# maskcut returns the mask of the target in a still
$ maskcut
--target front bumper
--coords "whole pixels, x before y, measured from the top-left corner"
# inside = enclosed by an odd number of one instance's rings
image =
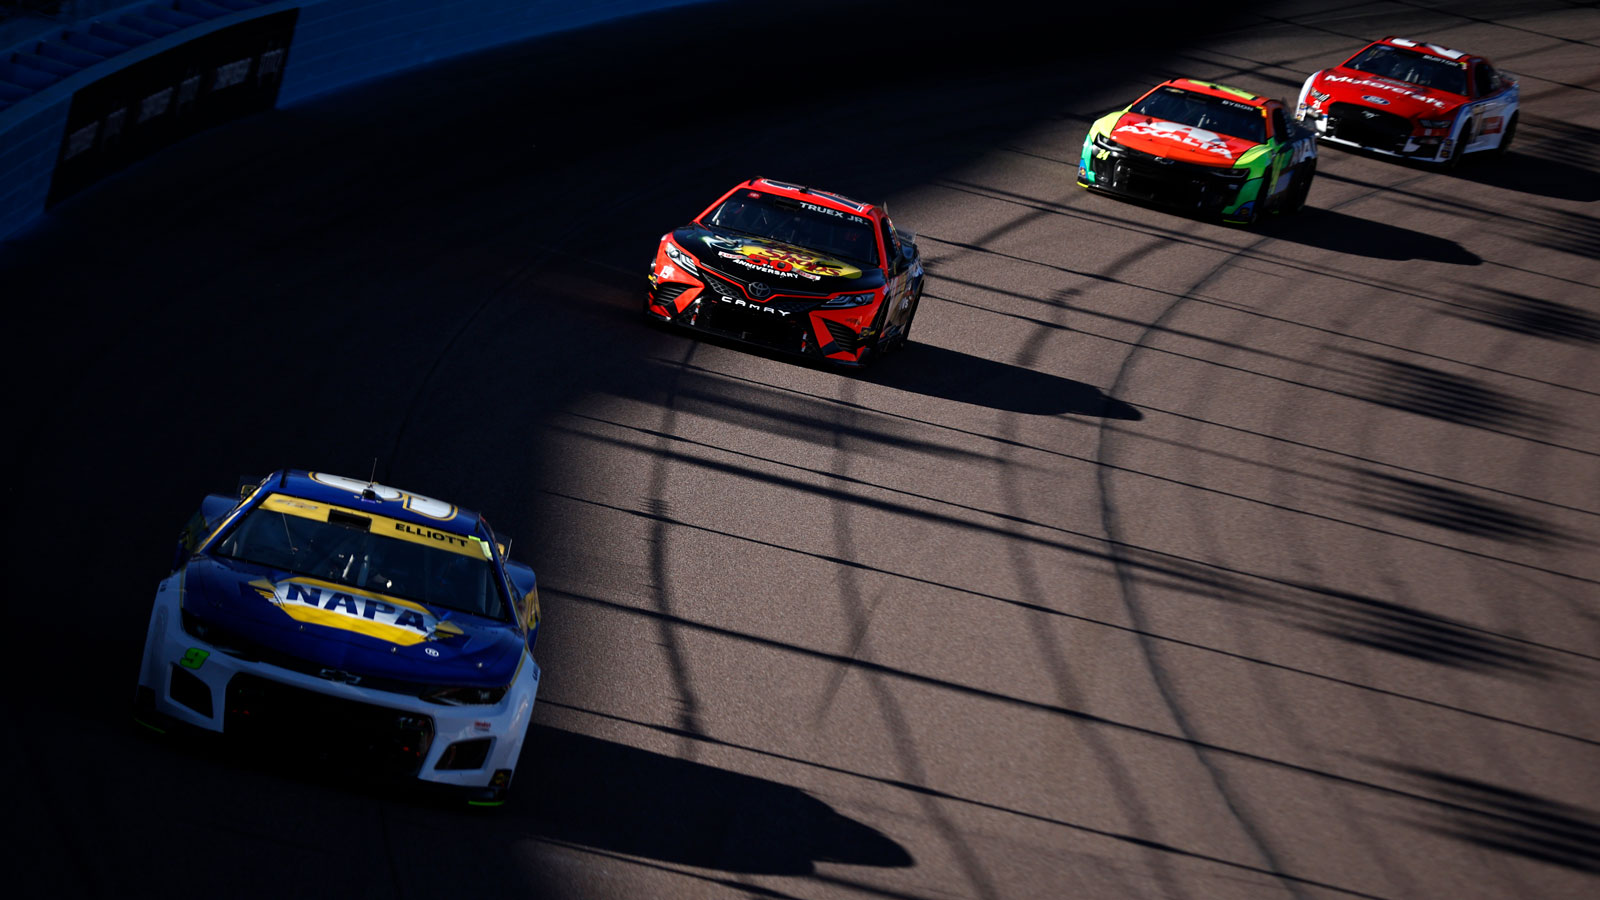
[[[505,796],[520,755],[542,673],[527,651],[512,685],[498,704],[477,706],[439,705],[412,695],[370,688],[296,671],[252,658],[193,636],[182,628],[182,573],[176,573],[160,584],[148,628],[135,699],[140,713],[199,730],[217,733],[253,749],[294,748],[294,759],[323,758],[357,776],[398,777],[458,790],[470,800],[494,803]]]
[[[1308,107],[1300,107],[1296,113],[1296,119],[1314,130],[1319,142],[1333,143],[1391,157],[1427,162],[1444,162],[1450,158],[1455,143],[1451,130],[1439,129],[1438,133],[1418,135],[1408,121],[1402,126],[1380,120],[1378,125],[1370,125],[1346,111],[1322,113]]]
[[[656,320],[785,353],[790,353],[851,367],[865,365],[876,343],[874,317],[882,301],[854,308],[822,309],[825,297],[778,293],[759,303],[750,298],[742,282],[703,269],[696,275],[677,268],[667,279],[652,269],[645,309]]]
[[[1091,136],[1084,145],[1077,176],[1078,184],[1087,188],[1169,207],[1218,216],[1228,221],[1248,222],[1260,195],[1262,179],[1244,170],[1191,164],[1155,156],[1117,145],[1097,145]]]

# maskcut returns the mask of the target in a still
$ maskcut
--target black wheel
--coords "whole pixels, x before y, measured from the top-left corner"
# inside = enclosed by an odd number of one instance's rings
[[[1514,112],[1506,126],[1499,145],[1491,152],[1497,157],[1505,155],[1515,135],[1518,121],[1518,113]]]
[[[1284,202],[1283,211],[1289,213],[1299,212],[1305,207],[1316,169],[1316,160],[1312,159],[1303,164],[1295,175]]]

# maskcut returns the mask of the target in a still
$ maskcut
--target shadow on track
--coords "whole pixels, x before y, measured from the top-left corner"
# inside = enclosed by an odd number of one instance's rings
[[[1509,542],[1546,546],[1566,543],[1577,539],[1552,526],[1485,497],[1480,497],[1452,488],[1365,468],[1344,466],[1356,479],[1352,502],[1371,511],[1471,536],[1485,537]]]
[[[1017,366],[913,341],[900,351],[863,374],[862,380],[909,392],[1011,412],[1036,415],[1081,415],[1135,421],[1144,417],[1133,405],[1108,396],[1092,385]]]
[[[1315,584],[1288,581],[1275,583],[1244,577],[1219,569],[1164,557],[1135,553],[1136,575],[1142,582],[1261,611],[1297,627],[1360,647],[1456,669],[1509,677],[1543,680],[1569,675],[1567,668],[1546,648],[1475,626],[1468,622],[1394,602]]]
[[[1467,159],[1453,174],[1462,181],[1548,198],[1590,203],[1600,200],[1600,174],[1590,169],[1559,160],[1509,150],[1503,158]]]
[[[1398,764],[1385,765],[1407,777],[1413,788],[1434,798],[1438,806],[1431,807],[1429,820],[1410,822],[1417,827],[1479,846],[1548,863],[1590,874],[1600,874],[1600,818],[1593,810],[1446,772]]]
[[[1600,343],[1600,317],[1573,305],[1497,288],[1478,286],[1474,290],[1480,297],[1463,301],[1464,308],[1448,310],[1446,314],[1524,335],[1571,343]]]
[[[840,814],[826,804],[793,787],[572,732],[536,725],[529,732],[526,752],[540,763],[526,768],[517,786],[519,797],[503,811],[519,827],[540,838],[661,861],[741,873],[809,874],[819,862],[885,867],[907,867],[914,861],[902,846],[876,829]]]
[[[1413,260],[1470,266],[1482,264],[1481,258],[1454,241],[1383,222],[1317,207],[1313,205],[1296,214],[1267,221],[1260,228],[1261,233],[1279,240],[1299,243],[1315,248],[1374,259],[1405,261]]]

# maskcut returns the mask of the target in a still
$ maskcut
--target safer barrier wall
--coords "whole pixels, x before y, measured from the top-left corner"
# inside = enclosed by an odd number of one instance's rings
[[[176,24],[173,30],[139,46],[92,63],[87,56],[54,83],[18,100],[13,85],[0,108],[0,239],[13,234],[41,215],[49,201],[58,166],[72,152],[66,131],[75,96],[117,77],[119,72],[226,28],[262,16],[297,8],[298,15],[276,99],[279,106],[399,70],[488,47],[703,0],[363,0],[302,0],[296,3],[261,0],[160,0],[129,5],[41,37],[70,53],[70,39],[84,38],[93,23],[116,27],[119,16],[149,17]],[[34,40],[0,51],[0,67],[25,76],[34,72],[14,66],[19,52],[36,64],[55,65],[56,59],[39,60],[42,49]],[[81,153],[84,123],[74,122]]]

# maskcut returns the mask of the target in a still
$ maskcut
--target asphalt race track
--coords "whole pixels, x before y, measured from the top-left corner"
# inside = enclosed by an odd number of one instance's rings
[[[7,331],[6,839],[10,896],[689,898],[1580,898],[1600,893],[1600,10],[1553,3],[1311,3],[1204,10],[1035,16],[1022,6],[935,14],[911,4],[693,7],[451,61],[208,131],[72,198],[0,248]],[[150,601],[177,530],[203,494],[285,465],[365,476],[376,457],[379,480],[481,509],[542,577],[544,686],[512,804],[486,814],[431,804],[354,778],[362,760],[328,759],[308,733],[303,756],[269,759],[142,733],[126,719]],[[1522,123],[1511,153],[1448,173],[1325,147],[1306,213],[1247,231],[1084,193],[1072,182],[1087,123],[1166,76],[1204,76],[1291,100],[1307,74],[1388,33],[1484,53],[1522,81]],[[740,178],[777,176],[882,201],[919,237],[931,274],[910,347],[865,375],[839,373],[655,329],[639,313],[654,241]]]

